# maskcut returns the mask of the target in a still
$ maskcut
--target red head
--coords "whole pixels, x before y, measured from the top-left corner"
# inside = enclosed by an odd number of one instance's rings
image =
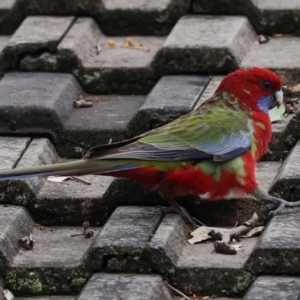
[[[281,103],[283,95],[281,90],[282,84],[280,77],[272,71],[261,68],[255,67],[250,69],[240,69],[227,75],[223,80],[217,90],[217,92],[226,92],[236,97],[240,104],[247,109],[255,111],[262,111],[267,113],[274,99]]]

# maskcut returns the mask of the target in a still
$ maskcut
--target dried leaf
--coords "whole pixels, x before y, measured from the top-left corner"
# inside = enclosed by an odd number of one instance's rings
[[[69,179],[70,179],[70,176],[48,176],[47,179],[47,181],[60,183]]]
[[[14,299],[14,295],[12,294],[10,290],[6,289],[3,291],[3,292],[5,300],[10,300]]]
[[[188,239],[189,244],[193,244],[202,242],[211,239],[211,236],[208,234],[212,231],[211,230],[209,227],[201,226],[195,230],[191,232],[190,231],[190,236],[192,236],[192,238]]]
[[[292,87],[292,92],[299,92],[300,90],[300,83],[298,83],[298,84]]]
[[[281,120],[285,112],[285,106],[283,105],[282,104],[279,108],[275,107],[270,110],[269,111],[269,117],[270,115],[271,122],[275,122]]]
[[[194,244],[203,242],[209,240],[218,240],[222,238],[222,235],[229,229],[221,228],[216,228],[210,227],[202,226],[191,232],[190,233],[191,238],[189,239],[188,240],[189,244]]]
[[[259,227],[252,228],[249,232],[245,234],[240,236],[242,238],[247,238],[254,237],[259,235],[263,232],[265,227],[263,226],[257,226]]]

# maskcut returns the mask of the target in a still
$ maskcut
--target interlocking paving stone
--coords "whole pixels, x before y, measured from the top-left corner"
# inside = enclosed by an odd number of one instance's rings
[[[299,51],[300,43],[300,37],[278,37],[276,38],[271,38],[267,43],[259,45],[253,44],[249,46],[249,52],[245,56],[240,66],[246,68],[250,67],[257,66],[268,68],[276,71],[284,76],[289,76],[285,73],[293,73],[298,76],[299,72],[299,68],[295,62],[300,60],[300,55]]]
[[[268,224],[252,254],[247,263],[247,269],[251,270],[254,274],[264,273],[265,274],[294,274],[299,273],[299,264],[300,258],[299,253],[300,243],[299,230],[300,210],[298,207],[293,209],[288,209],[279,215],[275,216]]]
[[[68,296],[44,296],[38,297],[39,296],[35,297],[17,297],[13,299],[18,300],[74,300],[78,299],[76,297]]]
[[[5,0],[0,2],[0,30],[1,34],[11,34],[21,22],[24,15],[24,13],[22,9],[21,1],[17,0]]]
[[[160,74],[191,72],[228,72],[237,69],[251,44],[255,40],[256,36],[251,26],[246,18],[241,16],[234,17],[234,16],[227,17],[221,16],[203,16],[185,16],[180,19],[167,38],[161,49],[158,53],[155,62],[156,71]]]
[[[137,300],[141,299],[150,300],[159,300],[164,299],[169,300],[174,299],[160,276],[154,275],[145,275],[123,274],[112,274],[100,273],[93,275],[78,297],[78,300],[93,299],[104,299]]]
[[[9,67],[14,67],[17,63],[19,58],[22,54],[29,53],[33,53],[39,51],[46,51],[55,52],[58,45],[69,28],[74,21],[74,17],[60,17],[32,16],[26,18],[15,33],[14,33],[9,42],[6,46],[5,51],[6,60],[9,60]]]
[[[192,6],[192,10],[194,13],[209,14],[226,14],[230,15],[237,14],[241,15],[242,14],[246,15],[251,23],[258,33],[263,34],[294,33],[299,32],[299,26],[300,6],[298,0],[289,0],[285,1],[275,0],[277,1],[269,0],[235,0],[231,1],[225,0],[226,1],[218,0],[212,2],[208,0],[194,0]]]
[[[187,12],[190,5],[190,0],[185,1],[175,0],[162,0],[158,2],[143,0],[132,0],[125,2],[121,0],[109,1],[111,0],[102,0],[104,11],[101,19],[99,20],[100,26],[106,34],[117,35],[131,34],[153,35],[161,35],[168,34],[178,19]]]
[[[93,242],[94,237],[87,239],[83,236],[71,237],[72,234],[82,233],[82,227],[48,227],[44,230],[34,229],[32,233],[35,244],[33,249],[29,251],[24,250],[23,253],[15,256],[10,270],[6,272],[4,281],[6,286],[17,296],[67,293],[67,294],[79,292],[85,283],[91,275],[92,266],[86,257],[87,251]],[[96,236],[99,232],[99,228],[93,228]]]
[[[202,293],[208,293],[218,295],[228,294],[233,295],[244,291],[253,280],[253,276],[248,272],[242,269],[256,242],[256,238],[243,241],[243,250],[235,256],[227,256],[212,254],[213,248],[212,244],[204,244],[191,246],[187,244],[187,237],[188,229],[179,215],[166,215],[158,227],[161,216],[159,211],[152,207],[119,207],[112,215],[95,241],[91,248],[94,264],[100,271],[103,267],[106,271],[113,272],[156,273],[161,274],[169,280],[174,285],[185,292]],[[215,283],[218,277],[219,284],[217,288]],[[99,264],[104,260],[104,265]],[[222,290],[226,289],[226,293]]]
[[[135,135],[137,135],[149,130],[163,125],[193,110],[200,96],[203,92],[209,81],[209,78],[205,76],[185,76],[178,75],[174,76],[166,76],[162,77],[149,94],[146,99],[145,103],[140,108],[131,123],[130,126]]]
[[[243,14],[245,10],[245,5],[247,5],[248,0],[214,0],[216,1],[212,2],[209,0],[194,0],[192,3],[192,11],[196,13],[209,14]]]
[[[13,181],[8,184],[4,182],[2,183],[3,189],[1,196],[1,203],[10,203],[28,206],[37,221],[45,225],[64,224],[80,225],[84,221],[88,220],[94,225],[104,224],[106,218],[104,216],[112,212],[118,204],[119,199],[114,198],[112,202],[110,198],[111,190],[110,186],[113,180],[111,177],[89,175],[82,178],[92,185],[87,185],[72,180],[59,183],[50,182],[42,177],[37,177],[23,180]],[[1,168],[11,168],[17,165],[17,168],[28,167],[59,162],[59,158],[49,139],[34,139],[28,147],[26,152],[23,154],[30,140],[27,138],[21,138],[17,139],[2,137],[0,141],[1,151],[5,153],[2,157],[7,158],[1,164]]]
[[[123,271],[125,270],[130,272],[134,271],[145,272],[144,267],[148,265],[140,264],[140,259],[143,254],[149,240],[154,233],[161,219],[161,212],[153,207],[133,207],[118,207],[111,216],[94,242],[91,249],[94,263],[98,270],[102,268],[102,258],[107,256],[107,260],[105,268],[109,271]],[[129,266],[130,270],[126,270]]]
[[[36,73],[23,73],[13,72],[5,75],[0,82],[0,110],[2,117],[0,123],[0,127],[1,133],[10,133],[14,132],[21,133],[50,134],[56,140],[57,130],[61,129],[73,110],[73,102],[82,91],[76,80],[73,76],[68,74]]]
[[[108,37],[103,34],[95,22],[90,18],[79,18],[72,27],[58,47],[58,60],[60,68],[66,70],[71,71],[78,79],[85,90],[91,93],[112,93],[139,94],[148,92],[157,80],[151,65],[155,55],[162,45],[165,39],[162,37],[141,37],[135,36],[131,37],[138,43],[142,43],[145,48],[151,50],[140,50],[118,46],[127,40],[123,37]],[[116,43],[116,47],[111,47],[106,43],[112,38]],[[99,46],[100,52],[96,53]]]
[[[300,17],[300,5],[299,1],[295,0],[288,0],[283,2],[279,0],[251,0],[251,1],[255,7],[255,13],[249,16],[253,25],[254,25],[257,30],[266,34],[287,33],[299,33]]]
[[[256,239],[250,239],[242,241],[243,251],[238,252],[236,256],[226,256],[213,253],[213,246],[211,243],[207,244],[189,245],[187,242],[187,237],[188,229],[181,218],[177,215],[167,215],[163,220],[151,241],[150,247],[156,250],[152,257],[152,268],[167,277],[170,282],[180,290],[186,293],[195,293],[201,295],[207,294],[222,295],[233,295],[244,291],[250,284],[254,278],[250,273],[243,270],[244,265],[256,243]],[[218,280],[218,285],[215,284]]]
[[[295,146],[291,151],[286,159],[283,164],[277,175],[276,179],[272,185],[271,189],[273,193],[277,193],[283,198],[290,201],[297,201],[300,197],[300,174],[299,167],[298,163],[300,159],[300,141]]]
[[[0,238],[0,269],[2,272],[9,266],[13,263],[14,256],[17,255],[20,248],[18,241],[21,238],[29,235],[33,227],[33,223],[29,215],[25,209],[21,207],[12,206],[6,205],[0,205],[0,225],[1,229]]]
[[[100,95],[98,103],[93,103],[93,107],[85,109],[75,109],[69,119],[65,124],[64,132],[61,135],[57,149],[61,155],[72,157],[77,157],[81,158],[91,147],[109,143],[109,141],[118,141],[132,136],[136,132],[136,128],[128,128],[131,121],[135,116],[136,113],[145,100],[145,96],[110,96]]]
[[[31,139],[27,137],[13,138],[15,137],[0,137],[0,157],[1,155],[0,165],[1,169],[12,168],[16,165],[21,157],[25,151],[30,142]]]
[[[300,278],[298,277],[264,276],[259,276],[255,281],[247,292],[243,299],[244,300],[271,300],[276,299],[295,300],[299,300],[300,290]]]

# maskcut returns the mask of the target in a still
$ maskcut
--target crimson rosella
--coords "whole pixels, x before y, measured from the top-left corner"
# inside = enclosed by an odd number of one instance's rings
[[[240,69],[226,76],[212,97],[195,110],[163,126],[126,141],[104,145],[93,148],[80,160],[65,163],[21,169],[0,171],[0,180],[7,180],[25,178],[35,176],[96,174],[126,178],[140,182],[145,188],[159,192],[162,197],[167,200],[173,209],[184,217],[187,223],[194,225],[192,218],[174,199],[181,196],[190,195],[204,196],[212,200],[230,198],[251,198],[270,201],[276,209],[271,212],[273,216],[285,207],[300,206],[300,201],[292,203],[269,195],[259,184],[256,178],[255,169],[257,162],[267,150],[272,134],[272,128],[268,110],[275,105],[282,105],[283,99],[281,78],[267,69],[257,68],[250,69]]]

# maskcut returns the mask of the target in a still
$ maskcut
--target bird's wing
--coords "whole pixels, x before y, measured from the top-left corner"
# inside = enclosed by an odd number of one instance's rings
[[[145,134],[127,141],[93,148],[88,152],[85,158],[104,159],[126,159],[172,161],[212,159],[216,161],[226,161],[238,156],[249,149],[251,144],[250,131],[246,114],[240,110],[236,110],[223,106],[215,106],[194,111],[186,115],[181,117],[166,125],[148,132]]]

